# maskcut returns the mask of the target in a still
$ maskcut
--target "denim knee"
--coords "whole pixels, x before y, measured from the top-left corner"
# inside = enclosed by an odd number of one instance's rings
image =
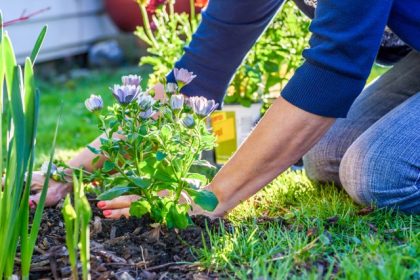
[[[337,121],[334,127],[303,157],[304,166],[307,176],[311,179],[320,182],[330,183],[335,183],[336,185],[340,185],[339,172],[339,168],[342,157],[347,149],[351,144],[351,138],[355,138],[354,136],[342,137],[345,133],[345,126],[341,124]]]
[[[329,147],[324,143],[320,142],[309,151],[303,158],[304,168],[307,175],[310,179],[320,182],[333,182],[339,185],[339,177],[338,173],[339,165],[339,161],[337,158],[330,156],[329,151]]]
[[[340,164],[339,175],[342,186],[355,202],[364,205],[375,205],[381,208],[383,207],[396,208],[404,212],[417,214],[420,213],[420,173],[418,169],[415,165],[411,164],[403,157],[399,157],[399,153],[400,149],[396,148],[384,147],[383,143],[372,143],[363,139],[358,140],[352,144],[345,154]]]

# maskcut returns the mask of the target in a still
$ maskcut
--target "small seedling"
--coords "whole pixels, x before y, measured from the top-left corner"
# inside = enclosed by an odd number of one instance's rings
[[[82,268],[82,279],[86,280],[90,278],[90,252],[89,225],[92,215],[92,211],[84,191],[84,186],[82,182],[82,178],[77,178],[75,174],[73,177],[73,195],[74,205],[72,205],[70,194],[67,195],[62,210],[66,232],[66,244],[69,254],[69,259],[72,270],[72,275],[73,279],[78,279],[78,252],[80,252],[80,261]]]

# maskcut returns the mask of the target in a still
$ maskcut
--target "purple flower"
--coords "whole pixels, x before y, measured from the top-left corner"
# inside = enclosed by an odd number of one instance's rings
[[[181,94],[175,94],[177,95],[172,95],[170,99],[170,105],[173,110],[181,110],[183,108],[184,102],[185,97]]]
[[[135,75],[129,75],[125,76],[122,76],[121,80],[123,85],[127,85],[140,86],[140,83],[142,79],[141,76]]]
[[[178,87],[176,83],[167,83],[166,86],[166,92],[171,94],[175,94],[177,91]]]
[[[190,128],[194,127],[195,123],[194,117],[190,114],[187,114],[181,121],[184,126],[188,128]]]
[[[209,115],[217,108],[218,104],[213,100],[208,100],[204,97],[190,97],[189,100],[190,105],[195,113],[199,116],[204,117],[208,116]]]
[[[143,119],[147,119],[151,117],[155,114],[155,112],[152,108],[152,107],[148,108],[146,111],[140,112],[139,116]]]
[[[94,95],[92,94],[89,98],[85,100],[85,105],[87,109],[91,112],[93,112],[101,110],[103,107],[103,101],[101,96]]]
[[[140,87],[132,85],[114,85],[114,87],[109,89],[113,90],[112,91],[114,96],[121,105],[126,105],[132,102],[137,97],[140,92]]]
[[[155,102],[155,100],[150,95],[146,94],[142,94],[138,96],[137,101],[139,106],[142,111],[145,111],[152,107]]]
[[[176,80],[177,81],[180,88],[185,85],[190,83],[190,82],[197,76],[192,73],[194,72],[189,72],[189,71],[183,68],[179,69],[178,68],[174,68],[173,72]]]

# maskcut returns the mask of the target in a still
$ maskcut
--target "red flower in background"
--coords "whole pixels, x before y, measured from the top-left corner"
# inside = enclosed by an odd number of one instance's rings
[[[208,4],[208,0],[196,0],[195,2],[195,6],[199,8],[203,8]]]
[[[149,3],[146,8],[149,14],[153,15],[155,13],[158,8],[165,4],[166,4],[167,0],[149,0]],[[208,0],[195,0],[195,7],[200,8],[200,9],[205,7],[208,3]]]
[[[150,0],[149,4],[146,9],[149,13],[154,14],[157,8],[161,7],[160,6],[165,4],[167,0]]]

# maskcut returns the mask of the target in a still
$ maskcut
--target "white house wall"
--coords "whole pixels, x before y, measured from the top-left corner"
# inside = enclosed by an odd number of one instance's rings
[[[4,21],[15,19],[20,17],[23,12],[27,14],[49,7],[48,11],[33,17],[26,21],[16,23],[5,28],[12,39],[17,57],[19,62],[23,62],[26,56],[30,54],[33,45],[40,31],[46,23],[48,26],[48,32],[38,59],[38,61],[46,61],[85,52],[91,43],[115,35],[117,31],[103,10],[103,0],[0,0],[0,9],[3,13]]]

